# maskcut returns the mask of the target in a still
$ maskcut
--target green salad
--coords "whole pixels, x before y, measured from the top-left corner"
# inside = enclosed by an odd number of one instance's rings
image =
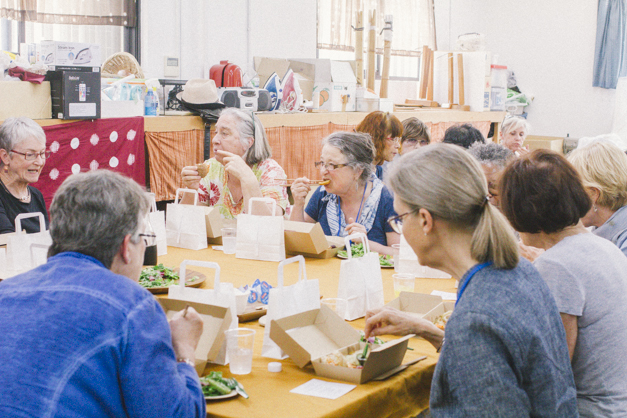
[[[172,269],[164,266],[163,264],[155,265],[157,266],[144,268],[141,273],[139,280],[139,284],[146,288],[163,287],[167,287],[178,283],[179,278],[179,274]],[[186,282],[193,282],[197,280],[199,276],[194,276],[191,278],[186,280]]]
[[[200,378],[201,387],[205,397],[218,396],[226,395],[232,392],[237,387],[237,381],[233,378],[222,378],[222,372],[217,372],[213,371],[208,375]]]
[[[364,250],[362,242],[357,244],[351,244],[351,255],[356,258],[364,256]],[[393,256],[389,255],[380,255],[379,258],[381,266],[388,267],[393,267]],[[346,250],[340,250],[336,253],[339,257],[346,258],[348,257]]]

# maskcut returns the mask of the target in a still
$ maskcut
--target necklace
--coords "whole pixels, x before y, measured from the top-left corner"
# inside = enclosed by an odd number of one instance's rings
[[[25,196],[19,197],[14,194],[8,189],[4,183],[4,182],[0,177],[0,183],[5,191],[20,201],[25,203],[30,201],[31,197],[30,189],[29,189],[27,185],[27,193]]]

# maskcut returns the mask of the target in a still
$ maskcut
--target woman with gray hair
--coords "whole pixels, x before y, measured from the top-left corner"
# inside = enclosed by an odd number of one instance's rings
[[[467,150],[471,155],[475,157],[480,164],[486,177],[488,184],[488,189],[490,201],[495,207],[500,208],[500,199],[498,193],[498,184],[500,174],[510,160],[515,157],[513,152],[501,145],[494,143],[489,143],[485,144],[479,143],[475,143]]]
[[[9,118],[0,126],[0,234],[15,231],[15,219],[19,214],[39,212],[43,214],[47,228],[49,223],[46,207],[42,193],[30,184],[38,181],[42,169],[51,152],[46,149],[46,138],[43,129],[31,119],[23,117]],[[39,232],[39,221],[37,217],[25,219],[21,222],[22,228],[29,233]]]
[[[388,181],[394,193],[394,206],[399,215],[389,220],[395,230],[402,233],[421,264],[447,272],[460,281],[455,307],[443,331],[428,320],[388,307],[369,311],[366,316],[365,336],[392,334],[415,334],[428,340],[440,353],[431,384],[430,409],[433,417],[577,417],[576,391],[570,366],[565,334],[555,302],[547,286],[540,275],[528,261],[519,259],[515,237],[504,216],[487,201],[486,180],[478,163],[461,147],[445,144],[432,144],[401,157],[391,168]]]
[[[278,184],[277,180],[286,179],[285,172],[279,164],[271,158],[272,152],[262,124],[254,113],[226,107],[221,113],[216,125],[216,133],[212,140],[214,157],[195,166],[185,166],[182,171],[183,184],[188,188],[198,190],[200,202],[209,206],[217,207],[222,217],[231,219],[247,211],[249,199],[253,197],[267,197],[277,201],[277,214],[282,214],[286,209],[288,202],[286,187]],[[183,198],[181,203],[192,203],[189,193]]]
[[[392,206],[393,198],[389,191],[374,173],[373,161],[375,154],[375,147],[370,135],[360,133],[336,132],[324,139],[320,160],[314,164],[320,169],[324,185],[315,190],[305,209],[305,201],[310,189],[310,180],[305,177],[297,178],[291,186],[294,203],[290,217],[291,221],[319,222],[326,235],[345,236],[360,232],[367,235],[371,250],[383,254],[392,254],[392,245],[400,242],[400,237],[387,222],[388,217],[396,215]]]

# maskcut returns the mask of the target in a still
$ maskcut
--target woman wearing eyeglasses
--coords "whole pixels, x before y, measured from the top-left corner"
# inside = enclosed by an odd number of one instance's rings
[[[428,340],[440,353],[431,384],[430,403],[431,415],[435,417],[462,416],[507,417],[577,417],[576,392],[569,359],[566,337],[556,305],[549,289],[531,263],[519,259],[517,242],[505,218],[488,200],[487,182],[480,166],[468,152],[458,146],[446,144],[432,144],[401,157],[391,168],[389,179],[394,195],[394,206],[399,215],[390,220],[403,235],[418,257],[421,264],[447,272],[460,281],[456,304],[443,332],[428,320],[386,307],[366,313],[365,336],[389,334],[415,334]]]
[[[412,117],[407,119],[403,120],[402,124],[403,128],[403,133],[401,139],[400,155],[403,155],[417,148],[431,144],[430,132],[426,124],[417,118]]]
[[[31,119],[23,117],[17,118],[7,118],[0,128],[0,234],[4,233],[15,232],[15,219],[19,214],[39,212],[43,214],[47,230],[49,219],[42,193],[30,184],[38,181],[42,169],[50,152],[46,148],[46,138],[43,129]],[[21,225],[23,230],[29,233],[39,232],[39,220],[36,216],[22,220]]]
[[[379,179],[383,180],[384,168],[384,164],[388,162],[392,162],[395,156],[399,153],[401,137],[403,133],[403,126],[399,119],[388,112],[375,111],[368,114],[355,129],[355,131],[369,134],[373,141],[376,150],[374,160],[376,174]]]
[[[320,161],[315,163],[319,169],[323,180],[329,182],[316,190],[305,208],[305,201],[310,189],[310,180],[304,177],[296,179],[291,186],[294,203],[290,217],[291,221],[319,222],[326,235],[335,236],[345,236],[360,232],[367,235],[371,250],[383,254],[393,254],[391,245],[400,242],[400,237],[387,222],[388,217],[396,215],[393,208],[393,197],[383,183],[373,173],[374,144],[369,136],[360,133],[338,132],[324,138]]]

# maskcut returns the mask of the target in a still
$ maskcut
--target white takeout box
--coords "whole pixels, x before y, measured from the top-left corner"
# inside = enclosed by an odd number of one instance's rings
[[[347,353],[363,349],[364,345],[360,341],[360,333],[329,308],[323,305],[318,309],[308,311],[276,320],[272,320],[271,326],[270,337],[298,366],[302,368],[311,363],[317,375],[358,384],[365,383],[382,375],[392,376],[394,369],[403,370],[401,364],[406,352],[409,338],[415,336],[411,334],[402,338],[390,341],[382,345],[371,345],[372,349],[365,364],[362,369],[352,369],[348,367],[330,365],[321,362],[321,357],[336,351]]]
[[[202,376],[207,363],[213,361],[219,354],[225,339],[224,331],[228,329],[232,319],[232,314],[229,308],[221,307],[213,305],[163,298],[157,298],[169,321],[177,312],[183,310],[188,305],[196,310],[203,320],[203,331],[195,353],[195,367],[198,374]]]

